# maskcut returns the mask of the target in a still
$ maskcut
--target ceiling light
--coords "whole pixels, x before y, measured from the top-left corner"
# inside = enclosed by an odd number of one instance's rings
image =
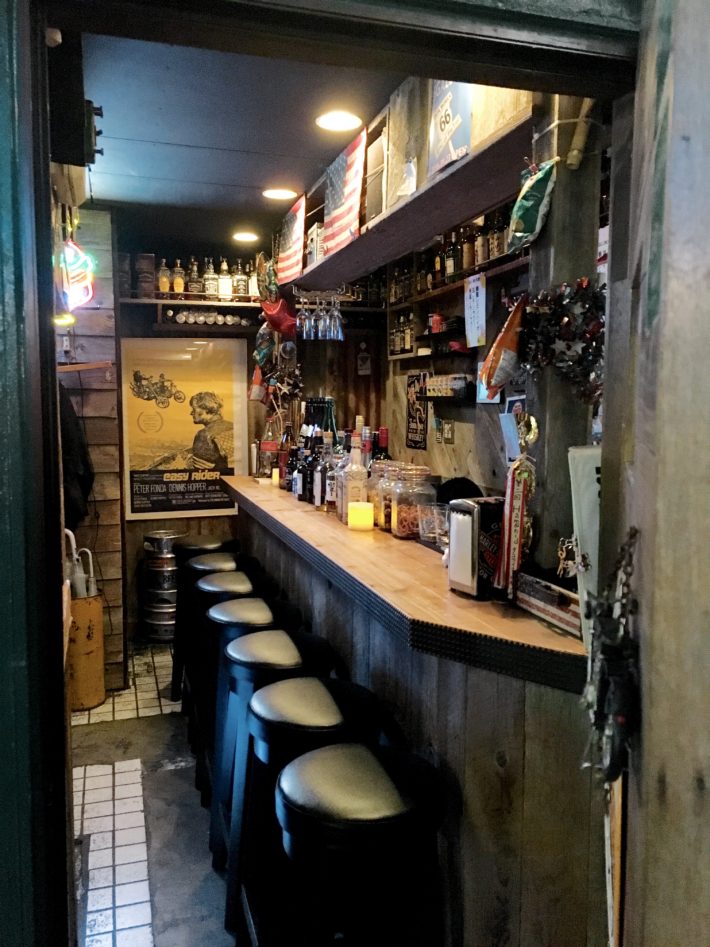
[[[263,191],[262,193],[265,198],[273,200],[284,200],[296,198],[297,194],[294,190],[287,188],[280,188],[270,188]]]
[[[253,232],[249,231],[238,231],[233,234],[233,238],[236,242],[251,243],[255,242],[259,239],[257,234]]]
[[[318,127],[328,131],[341,132],[354,130],[362,125],[362,120],[356,115],[347,111],[341,110],[335,110],[326,113],[316,118],[316,123]]]

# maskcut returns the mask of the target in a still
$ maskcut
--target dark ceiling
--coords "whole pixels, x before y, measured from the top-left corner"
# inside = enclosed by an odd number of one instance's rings
[[[262,247],[269,250],[272,231],[277,228],[291,203],[267,201],[260,192],[268,186],[288,186],[299,193],[310,187],[355,133],[334,134],[322,131],[313,123],[316,116],[331,108],[348,108],[367,121],[379,112],[403,77],[399,75],[243,55],[86,34],[83,39],[85,96],[103,109],[103,118],[97,119],[103,151],[91,169],[91,188],[95,201],[118,206],[120,239],[127,248],[170,252],[173,247],[233,246],[230,234],[237,228],[253,228],[262,236]]]

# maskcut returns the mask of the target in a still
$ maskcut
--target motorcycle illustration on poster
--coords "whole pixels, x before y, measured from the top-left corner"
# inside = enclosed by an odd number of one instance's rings
[[[220,477],[246,472],[246,342],[238,339],[129,339],[121,341],[124,474],[127,519],[166,518],[201,515],[226,515],[234,512],[234,503],[225,490]]]

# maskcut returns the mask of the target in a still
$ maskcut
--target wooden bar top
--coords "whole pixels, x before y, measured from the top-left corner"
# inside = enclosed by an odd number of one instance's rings
[[[335,518],[298,501],[273,485],[244,476],[224,477],[223,482],[243,512],[248,514],[347,594],[370,611],[392,631],[405,637],[413,648],[579,693],[584,685],[586,658],[582,641],[567,636],[516,607],[494,602],[481,602],[449,590],[447,572],[438,553],[412,541],[401,541],[382,531],[359,532],[350,530]]]

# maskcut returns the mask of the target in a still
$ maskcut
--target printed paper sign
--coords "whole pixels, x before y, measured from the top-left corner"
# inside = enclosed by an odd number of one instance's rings
[[[468,348],[484,346],[486,342],[486,279],[484,273],[468,277],[465,282],[464,299],[464,309],[466,340]]]

